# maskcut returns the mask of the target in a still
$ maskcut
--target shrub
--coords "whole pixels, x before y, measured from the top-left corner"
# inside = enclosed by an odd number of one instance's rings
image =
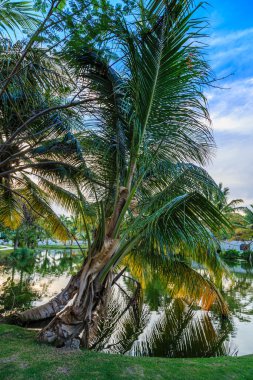
[[[241,252],[234,249],[229,249],[231,250],[223,251],[221,255],[224,259],[226,259],[231,260],[240,258],[241,256]]]

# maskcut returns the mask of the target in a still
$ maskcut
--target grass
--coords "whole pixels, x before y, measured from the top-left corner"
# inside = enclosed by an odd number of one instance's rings
[[[0,258],[2,258],[6,256],[12,252],[13,252],[13,248],[8,248],[4,249],[0,249]]]
[[[73,246],[69,245],[38,245],[40,246],[36,247],[36,250],[41,249],[41,250],[48,249],[52,249],[50,250],[57,249],[79,249],[79,246],[77,245],[71,245]],[[83,248],[87,248],[87,245],[80,245],[82,249]]]
[[[194,359],[180,359],[146,358],[142,357],[138,358],[116,355],[105,354],[88,351],[68,351],[37,343],[35,339],[35,332],[20,328],[21,327],[0,324],[0,379],[3,380],[37,379],[35,380],[67,378],[74,380],[90,379],[93,380],[102,380],[106,379],[111,380],[127,379],[135,380],[139,379],[166,380],[226,380],[233,380],[253,379],[253,356],[235,357],[204,358]]]
[[[74,249],[80,249],[79,246],[75,245],[62,245],[58,244],[60,245],[40,245],[34,249],[39,250],[46,250],[44,249],[51,250],[55,250]],[[6,246],[3,248],[2,249],[0,244],[0,255],[5,255],[10,253],[15,249],[11,246]],[[82,249],[83,248],[87,248],[87,245],[80,245]]]

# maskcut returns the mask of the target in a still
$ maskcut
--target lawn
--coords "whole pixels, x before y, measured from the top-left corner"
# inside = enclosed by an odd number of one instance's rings
[[[80,247],[77,245],[64,245],[59,244],[57,245],[41,245],[37,246],[34,250],[58,250],[77,249],[77,250],[81,248],[87,249],[87,245],[80,245]],[[5,255],[10,253],[14,250],[13,246],[1,246],[0,244],[0,255]]]
[[[208,358],[202,359],[174,359],[152,358],[137,358],[118,355],[105,354],[88,351],[81,351],[75,352],[57,348],[37,343],[35,339],[35,332],[24,329],[14,326],[0,324],[0,380],[37,379],[58,379],[60,378],[101,380],[104,379],[116,380],[121,379],[149,379],[190,380],[195,379],[204,380],[221,380],[225,379],[229,380],[234,379],[234,380],[253,379],[253,356]]]
[[[87,248],[87,245],[80,244],[80,248],[78,245],[64,245],[58,244],[60,245],[38,245],[40,246],[36,247],[36,250],[42,250],[46,249],[50,250],[54,250],[71,249],[78,249],[83,248]]]
[[[2,258],[8,255],[12,252],[13,252],[13,248],[9,247],[3,247],[5,248],[0,248],[0,258]]]

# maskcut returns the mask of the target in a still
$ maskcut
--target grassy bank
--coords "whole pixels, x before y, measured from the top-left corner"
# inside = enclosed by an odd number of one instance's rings
[[[37,247],[33,250],[70,250],[76,249],[77,250],[81,248],[79,247],[86,249],[87,247],[87,245],[80,245],[80,247],[76,245],[71,245],[73,246],[67,245],[41,245]],[[10,253],[14,251],[14,248],[11,246],[7,246],[3,248],[0,245],[0,255],[5,255]]]
[[[13,252],[14,249],[12,248],[3,248],[5,249],[0,249],[0,258],[2,258],[6,256],[12,252]]]
[[[62,249],[60,250],[67,249],[78,249],[83,248],[87,248],[87,245],[80,245],[80,247],[78,245],[47,245],[38,245],[40,246],[36,247],[36,250],[42,250],[46,249],[51,250]]]
[[[34,338],[36,333],[14,326],[4,325],[0,325],[0,376],[1,380],[37,379],[35,380],[67,378],[79,380],[84,379],[100,380],[105,379],[115,380],[122,379],[143,379],[198,380],[217,380],[232,380],[253,379],[253,355],[249,356],[234,358],[228,357],[201,359],[173,359],[151,358],[137,358],[83,351],[75,352],[68,351],[37,343]]]

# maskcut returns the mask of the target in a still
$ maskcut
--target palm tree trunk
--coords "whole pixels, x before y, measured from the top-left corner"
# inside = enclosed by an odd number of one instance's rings
[[[82,271],[82,268],[76,275],[72,276],[66,287],[57,295],[48,302],[40,306],[27,310],[23,312],[18,315],[18,319],[21,324],[24,324],[30,322],[42,320],[53,317],[63,309],[72,298],[73,298],[77,291],[79,286],[79,282]],[[85,261],[84,264],[85,266]]]
[[[107,275],[106,279],[101,282],[99,276],[102,270],[115,252],[118,246],[118,240],[109,238],[106,238],[102,248],[99,252],[87,261],[82,270],[79,283],[79,288],[71,305],[69,305],[60,312],[55,317],[39,334],[39,340],[46,342],[56,342],[61,345],[71,346],[74,341],[76,347],[77,337],[78,339],[82,333],[82,346],[89,347],[89,336],[90,328],[94,322],[94,316],[99,308],[105,301],[111,288],[112,280],[111,274]]]
[[[119,197],[114,211],[111,217],[106,224],[106,231],[103,243],[101,249],[96,249],[96,245],[92,246],[79,272],[71,278],[65,289],[50,301],[46,304],[23,312],[19,316],[20,321],[23,323],[40,320],[54,317],[46,327],[42,329],[39,335],[39,340],[46,342],[56,342],[61,345],[72,346],[73,343],[80,345],[80,337],[82,334],[82,345],[88,347],[89,341],[90,327],[94,327],[96,313],[104,305],[111,288],[112,282],[111,271],[102,282],[100,276],[101,272],[119,247],[119,240],[112,237],[117,221],[124,206],[128,195],[127,189],[122,187],[119,192]]]

